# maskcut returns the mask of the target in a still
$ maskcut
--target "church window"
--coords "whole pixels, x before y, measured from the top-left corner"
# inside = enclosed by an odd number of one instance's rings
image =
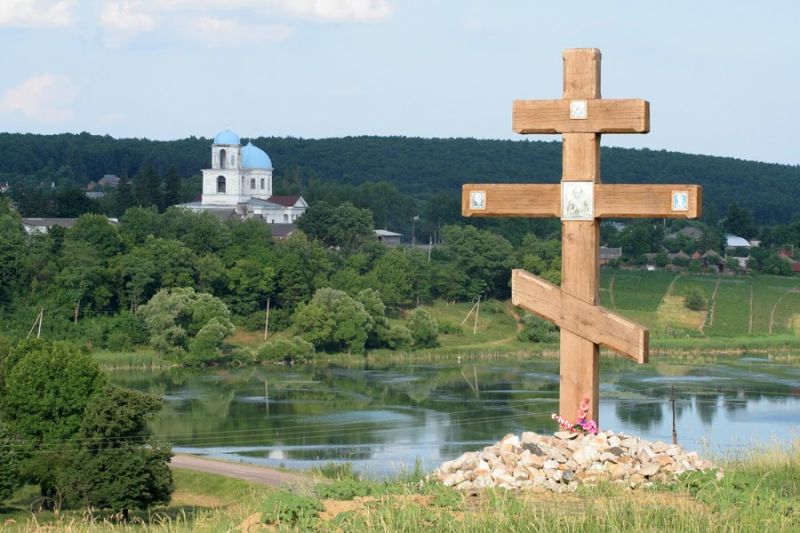
[[[223,149],[221,149],[219,154],[220,166],[222,169],[226,168],[226,151]]]
[[[218,176],[217,181],[217,193],[225,193],[226,191],[226,182],[225,177],[221,176]]]
[[[260,183],[260,188],[263,190],[265,187],[265,182],[264,178],[261,178]]]
[[[250,186],[251,190],[254,190],[256,187],[256,182],[255,178],[251,178],[250,182]]]

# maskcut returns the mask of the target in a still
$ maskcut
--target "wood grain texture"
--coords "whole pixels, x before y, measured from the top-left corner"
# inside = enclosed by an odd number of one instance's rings
[[[592,221],[562,221],[562,281],[560,293],[561,297],[594,309],[598,299],[599,283],[599,223],[596,219]],[[599,422],[599,348],[597,343],[564,326],[560,334],[560,373],[559,412],[569,420],[576,420],[578,407],[584,397],[589,397],[592,418]],[[561,181],[580,180],[591,181],[598,185],[600,181],[600,136],[598,132],[579,133],[564,132],[562,150],[563,173]],[[564,98],[591,99],[600,97],[600,51],[595,49],[564,50]],[[592,117],[591,105],[588,116]]]
[[[599,424],[599,346],[563,328],[560,332],[560,352],[559,413],[568,420],[573,421],[577,420],[577,414],[580,403],[587,395],[590,399],[589,416]]]
[[[595,214],[596,218],[698,218],[702,216],[702,187],[697,185],[679,184],[656,185],[596,184],[594,188]],[[466,217],[523,217],[536,218],[561,216],[560,184],[464,184],[462,188],[462,215]],[[672,193],[677,191],[687,191],[689,201],[687,211],[672,211]],[[485,209],[471,209],[469,203],[470,191],[485,191],[487,200]],[[578,174],[587,178],[579,181],[592,181],[589,177],[591,170]]]
[[[591,181],[597,183],[601,182],[600,167],[600,135],[593,133],[564,133],[562,144],[562,181]]]
[[[514,100],[512,108],[512,130],[521,134],[585,133],[649,133],[649,102],[639,99],[587,99],[587,119],[570,119],[570,99],[561,100]]]
[[[563,98],[567,99],[574,98],[597,99],[601,98],[601,63],[602,55],[599,49],[593,48],[564,49],[562,53],[563,67]]]
[[[613,218],[688,218],[692,219],[702,217],[702,188],[697,185],[678,184],[660,185],[628,185],[624,184],[616,185],[607,184],[595,186],[595,216]],[[676,211],[672,209],[672,192],[684,192],[688,193],[688,209],[684,211]]]
[[[512,303],[555,323],[562,329],[573,333],[595,344],[601,344],[640,363],[646,363],[648,359],[648,329],[600,306],[590,304],[565,292],[558,287],[524,270],[517,269],[512,272]]]
[[[462,186],[462,216],[470,217],[560,217],[561,207],[561,186],[556,184],[466,184]],[[470,204],[470,195],[471,191],[484,191],[486,196],[485,209],[471,209]]]

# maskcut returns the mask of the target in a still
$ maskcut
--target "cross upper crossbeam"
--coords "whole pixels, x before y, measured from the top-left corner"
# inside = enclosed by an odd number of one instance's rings
[[[558,100],[517,100],[513,102],[512,128],[515,132],[523,134],[588,133],[647,133],[649,129],[649,104],[646,100],[632,99],[562,99]]]

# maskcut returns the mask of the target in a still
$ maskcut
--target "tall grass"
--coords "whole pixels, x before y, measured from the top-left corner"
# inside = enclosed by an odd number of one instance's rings
[[[755,450],[743,456],[721,461],[725,476],[719,480],[715,472],[686,474],[675,484],[632,491],[622,486],[609,484],[580,488],[575,494],[521,493],[491,490],[473,494],[456,492],[437,483],[398,481],[391,483],[359,480],[337,470],[333,482],[326,482],[325,490],[303,489],[289,493],[207,474],[182,473],[176,476],[176,501],[167,508],[136,515],[132,524],[124,525],[107,516],[91,516],[82,512],[68,512],[58,516],[39,514],[15,517],[16,523],[4,523],[4,531],[101,531],[208,532],[256,530],[258,522],[272,520],[271,531],[442,531],[467,532],[524,531],[627,532],[678,531],[707,533],[711,531],[800,531],[800,441],[787,446]],[[337,502],[322,501],[322,493],[329,497],[339,492],[344,496]],[[218,502],[214,507],[202,506],[201,502]],[[295,507],[298,513],[277,512]],[[326,511],[318,517],[317,510],[324,507]]]

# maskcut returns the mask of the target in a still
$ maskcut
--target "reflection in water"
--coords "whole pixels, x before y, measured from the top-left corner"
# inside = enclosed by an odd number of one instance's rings
[[[399,365],[280,367],[194,371],[183,369],[149,372],[114,372],[111,377],[116,384],[164,396],[165,409],[152,424],[153,431],[179,451],[290,468],[306,468],[322,461],[351,461],[356,468],[377,474],[412,468],[418,459],[427,470],[466,451],[492,444],[508,432],[551,432],[556,429],[549,416],[558,406],[558,361],[553,359],[531,359],[461,365],[454,363]],[[730,359],[673,360],[661,357],[650,365],[637,366],[621,359],[604,359],[601,366],[600,427],[670,441],[672,416],[670,398],[674,390],[679,442],[689,449],[701,449],[706,442],[715,450],[750,445],[749,439],[768,441],[773,435],[786,440],[800,423],[800,365],[752,358]]]

